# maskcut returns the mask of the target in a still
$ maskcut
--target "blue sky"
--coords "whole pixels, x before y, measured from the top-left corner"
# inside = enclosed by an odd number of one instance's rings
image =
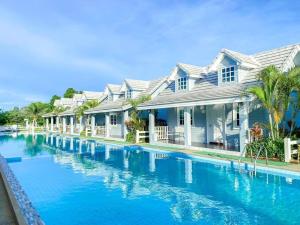
[[[10,108],[14,106],[22,106],[33,101],[48,101],[53,94],[61,95],[67,87],[73,87],[79,90],[101,91],[107,83],[121,83],[124,78],[141,79],[154,79],[168,74],[178,61],[198,65],[205,65],[210,63],[221,48],[227,48],[249,54],[258,51],[300,42],[300,1],[276,0],[270,1],[258,0],[246,1],[242,0],[208,1],[141,1],[121,1],[71,0],[67,1],[47,0],[29,0],[25,1],[1,0],[0,5],[0,108]]]

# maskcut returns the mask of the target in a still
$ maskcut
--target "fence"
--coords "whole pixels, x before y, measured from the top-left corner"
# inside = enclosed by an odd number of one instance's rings
[[[142,139],[149,138],[149,131],[142,131],[136,130],[136,142],[137,144],[140,143],[141,138]]]
[[[96,132],[95,132],[97,136],[105,136],[106,135],[106,131],[105,126],[95,126],[95,128]]]
[[[289,138],[285,138],[284,141],[284,148],[285,158],[285,162],[290,162],[291,160],[292,153],[293,154],[298,154],[298,161],[299,159],[299,147],[298,147],[300,144],[300,140],[292,140]]]
[[[155,129],[156,137],[158,141],[161,140],[168,140],[168,126],[156,126]]]

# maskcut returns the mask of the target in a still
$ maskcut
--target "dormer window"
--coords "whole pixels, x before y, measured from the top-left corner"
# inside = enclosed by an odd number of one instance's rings
[[[221,69],[221,75],[222,81],[223,83],[227,83],[236,81],[236,68],[235,66],[231,66],[229,67],[225,67]]]
[[[179,78],[178,78],[177,82],[178,86],[178,90],[186,90],[187,88],[187,78],[185,77],[181,77]]]
[[[131,99],[132,97],[132,90],[131,89],[127,89],[126,93],[127,99]]]

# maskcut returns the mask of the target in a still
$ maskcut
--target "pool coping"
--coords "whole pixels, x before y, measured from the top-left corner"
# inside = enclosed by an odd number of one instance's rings
[[[0,154],[0,174],[4,182],[4,185],[16,217],[17,221],[19,225],[45,225],[40,216],[32,204],[22,187],[19,183],[13,172],[9,166],[5,158]]]

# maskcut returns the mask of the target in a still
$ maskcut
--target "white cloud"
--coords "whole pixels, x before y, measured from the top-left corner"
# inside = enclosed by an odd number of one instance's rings
[[[58,66],[82,69],[89,71],[102,72],[117,72],[116,68],[110,63],[100,58],[86,57],[82,57],[80,52],[76,53],[76,49],[75,45],[74,48],[67,46],[67,43],[61,43],[50,37],[29,26],[19,18],[6,10],[0,8],[0,46],[11,48],[13,52],[20,55],[25,59],[35,64],[40,63],[51,66]],[[78,30],[76,31],[79,33],[82,31]]]

